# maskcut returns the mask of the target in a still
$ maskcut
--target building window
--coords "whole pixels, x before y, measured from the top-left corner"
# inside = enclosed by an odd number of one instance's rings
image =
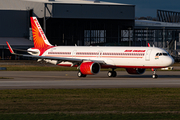
[[[84,30],[84,44],[85,46],[92,45],[97,45],[101,43],[105,43],[106,41],[106,30]]]

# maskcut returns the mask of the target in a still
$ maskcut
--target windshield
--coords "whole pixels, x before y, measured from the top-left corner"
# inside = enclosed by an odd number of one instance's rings
[[[156,53],[156,56],[169,56],[169,53]]]

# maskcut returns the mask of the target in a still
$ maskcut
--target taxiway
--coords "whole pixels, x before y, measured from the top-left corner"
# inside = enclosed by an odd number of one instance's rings
[[[173,87],[180,88],[180,72],[178,71],[158,71],[159,78],[155,79],[152,79],[152,71],[146,71],[145,74],[141,75],[130,75],[125,71],[119,71],[117,72],[118,76],[115,78],[110,78],[106,76],[107,72],[103,71],[96,75],[90,75],[85,78],[78,78],[76,74],[77,74],[77,71],[1,71],[0,74],[1,79],[0,80],[0,89],[46,89],[50,88],[51,89],[66,89],[87,88],[146,88],[169,87]]]

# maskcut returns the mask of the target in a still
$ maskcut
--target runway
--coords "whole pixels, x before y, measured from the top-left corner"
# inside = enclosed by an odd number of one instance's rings
[[[76,74],[77,74],[77,71],[1,71],[0,74],[0,89],[49,89],[47,88],[54,89],[68,89],[89,88],[150,88],[165,87],[169,87],[180,88],[180,76],[179,71],[158,71],[157,73],[159,77],[160,78],[154,79],[152,79],[152,71],[147,71],[142,75],[130,75],[125,71],[119,71],[117,72],[118,76],[115,78],[111,78],[107,77],[107,71],[103,71],[96,75],[90,75],[85,78],[78,78]]]

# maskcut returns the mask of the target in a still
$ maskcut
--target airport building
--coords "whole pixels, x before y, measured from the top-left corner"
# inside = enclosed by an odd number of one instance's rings
[[[180,13],[178,12],[169,11],[161,10],[157,10],[157,17],[156,21],[152,20],[135,20],[134,35],[133,33],[134,38],[133,41],[135,46],[144,46],[148,44],[146,43],[150,43],[150,44],[167,50],[173,57],[179,61],[180,61],[179,57],[180,55]]]
[[[92,1],[78,0],[0,0],[0,17],[1,15],[0,24],[1,24],[0,31],[0,59],[20,59],[18,58],[12,57],[7,49],[6,40],[11,44],[13,48],[20,49],[26,49],[33,46],[33,42],[30,21],[30,17],[33,16],[37,17],[40,23],[43,28],[46,35],[51,44],[56,45],[72,45],[87,46],[91,45],[94,46],[98,45],[107,46],[147,46],[147,42],[158,47],[167,48],[170,44],[174,47],[169,47],[169,49],[177,50],[178,48],[180,24],[178,23],[167,23],[163,21],[159,22],[139,20],[135,20],[135,5],[124,4],[116,3],[104,2],[97,0]]]

